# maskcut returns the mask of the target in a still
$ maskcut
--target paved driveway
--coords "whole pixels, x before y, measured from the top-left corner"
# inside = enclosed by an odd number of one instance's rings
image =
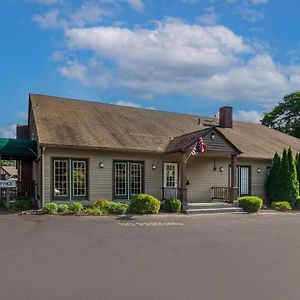
[[[31,299],[114,299],[200,299],[209,300],[228,299],[232,300],[263,299],[300,299],[300,215],[284,215],[235,215],[138,218],[131,220],[119,220],[114,217],[100,217],[0,216],[0,299]]]

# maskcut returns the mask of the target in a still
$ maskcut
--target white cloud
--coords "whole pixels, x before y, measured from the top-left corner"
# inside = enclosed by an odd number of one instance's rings
[[[268,108],[275,103],[284,95],[298,88],[300,84],[300,66],[295,65],[285,66],[277,64],[269,54],[267,46],[257,45],[257,41],[247,43],[244,38],[236,34],[228,28],[223,26],[206,26],[186,24],[181,21],[172,19],[166,19],[151,30],[140,28],[131,29],[105,26],[69,29],[65,30],[68,49],[72,51],[72,57],[78,50],[91,51],[93,57],[86,62],[77,60],[69,61],[64,65],[60,67],[61,74],[68,78],[77,80],[86,85],[114,88],[123,88],[131,90],[134,95],[182,95],[201,99],[205,98],[233,102],[247,102],[259,104],[264,108]]]
[[[55,9],[51,10],[44,15],[34,15],[32,18],[32,20],[38,24],[41,28],[47,28],[51,29],[58,28],[62,26],[64,26],[65,22],[59,19],[59,15],[60,13],[58,9]]]
[[[245,122],[256,123],[260,123],[260,122],[263,118],[263,114],[255,110],[247,111],[242,110],[235,112],[233,118],[236,120]]]
[[[37,2],[35,3],[41,4],[48,5],[62,2],[62,0],[31,0],[31,2]]]
[[[218,17],[218,16],[215,11],[214,7],[209,7],[205,9],[204,13],[197,18],[197,22],[198,20],[201,24],[208,25],[215,25],[217,23]]]
[[[156,110],[156,108],[152,106],[143,106],[137,103],[129,101],[119,101],[111,103],[117,105],[132,107],[137,108],[145,108],[149,109]]]
[[[12,124],[14,125],[11,125],[7,127],[0,127],[0,137],[5,138],[15,138],[16,136],[16,124]]]
[[[53,29],[57,28],[78,27],[83,27],[87,25],[97,24],[101,22],[104,17],[110,16],[112,12],[107,8],[101,7],[95,3],[89,2],[85,2],[79,9],[68,13],[65,17],[60,10],[56,9],[52,9],[45,14],[37,14],[32,17],[33,21],[37,23],[41,28],[46,28]]]
[[[137,11],[142,11],[144,8],[144,2],[143,4],[142,0],[126,0],[126,1],[132,8],[133,9]]]

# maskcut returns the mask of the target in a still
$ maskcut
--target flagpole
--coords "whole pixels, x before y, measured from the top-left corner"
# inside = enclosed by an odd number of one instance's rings
[[[185,164],[187,162],[191,155],[192,151],[191,151],[187,158],[186,157]]]

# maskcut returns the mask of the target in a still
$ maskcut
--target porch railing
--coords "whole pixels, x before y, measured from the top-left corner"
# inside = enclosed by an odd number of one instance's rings
[[[222,187],[212,187],[213,192],[213,196],[212,199],[221,200],[227,201],[230,200],[230,196],[232,192],[233,194],[233,198],[236,199],[238,198],[238,188]]]
[[[163,188],[163,199],[171,199],[173,198],[178,199],[180,196],[179,190],[178,188],[166,187],[167,188]]]

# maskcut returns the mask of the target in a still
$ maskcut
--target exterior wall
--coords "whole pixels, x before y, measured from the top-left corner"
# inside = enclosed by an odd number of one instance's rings
[[[45,202],[52,201],[51,181],[52,158],[56,157],[67,158],[84,158],[89,160],[89,184],[88,188],[89,192],[89,200],[93,201],[100,198],[106,198],[110,201],[113,197],[113,189],[112,185],[113,175],[113,160],[144,161],[145,183],[145,192],[155,196],[160,200],[162,197],[162,184],[163,162],[170,162],[177,161],[177,157],[169,155],[142,154],[132,153],[102,152],[103,151],[88,151],[47,148],[45,152],[45,180],[44,184],[45,190]],[[100,161],[104,163],[104,169],[99,168]],[[156,170],[151,169],[153,164],[156,165]]]
[[[45,190],[45,202],[52,201],[51,181],[52,171],[52,159],[56,157],[65,158],[84,158],[89,160],[89,200],[93,201],[100,198],[106,198],[110,200],[113,198],[113,189],[112,185],[113,179],[113,160],[144,161],[145,181],[145,192],[151,194],[160,199],[162,198],[163,175],[163,162],[179,162],[179,155],[169,155],[107,152],[99,151],[90,151],[47,148],[45,152],[45,180],[44,184]],[[213,194],[212,186],[228,186],[230,157],[227,155],[219,153],[205,153],[194,157],[190,157],[187,163],[187,178],[190,184],[187,186],[189,202],[208,202],[212,200]],[[265,187],[267,167],[271,165],[271,161],[258,160],[252,159],[238,158],[238,165],[247,165],[251,166],[251,194],[260,196],[265,200]],[[104,169],[99,168],[99,162],[104,162]],[[156,165],[156,170],[151,169],[153,164]],[[257,168],[261,168],[261,173],[257,173]],[[220,167],[223,167],[223,172],[220,172]],[[38,169],[37,173],[42,172]]]
[[[259,196],[260,197],[266,202],[266,190],[265,188],[267,176],[267,167],[271,167],[272,161],[270,160],[258,160],[254,159],[238,158],[237,163],[238,161],[238,165],[247,165],[251,166],[251,195]],[[259,174],[257,171],[259,168],[261,171]]]
[[[228,186],[229,180],[229,171],[230,157],[214,157],[210,155],[199,156],[190,158],[187,167],[187,178],[190,184],[187,187],[187,196],[189,202],[208,202],[212,200],[213,194],[212,186],[217,186],[224,187]],[[267,175],[267,166],[271,166],[271,161],[265,160],[238,158],[237,163],[238,165],[251,166],[251,195],[255,195],[261,197],[266,201],[265,187]],[[223,172],[220,172],[220,167],[223,167]],[[258,167],[261,171],[261,173],[257,172]],[[216,169],[214,172],[214,165]]]

